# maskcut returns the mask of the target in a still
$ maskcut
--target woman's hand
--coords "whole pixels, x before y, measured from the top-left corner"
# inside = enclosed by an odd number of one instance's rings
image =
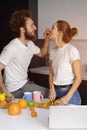
[[[56,96],[56,92],[54,88],[49,90],[51,91],[50,92],[49,97],[51,101],[55,100]]]
[[[58,105],[67,105],[69,102],[70,98],[66,95],[66,96],[61,97],[63,98],[58,99]]]

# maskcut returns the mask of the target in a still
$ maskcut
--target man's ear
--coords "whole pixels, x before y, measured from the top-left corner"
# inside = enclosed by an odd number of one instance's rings
[[[24,27],[20,27],[20,32],[23,32],[24,34],[25,31]]]

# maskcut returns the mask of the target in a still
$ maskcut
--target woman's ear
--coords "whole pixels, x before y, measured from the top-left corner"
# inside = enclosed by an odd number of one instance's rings
[[[59,31],[59,33],[62,37],[63,36],[63,32],[61,31]]]
[[[59,31],[59,34],[62,39],[63,36],[63,32],[61,31]]]

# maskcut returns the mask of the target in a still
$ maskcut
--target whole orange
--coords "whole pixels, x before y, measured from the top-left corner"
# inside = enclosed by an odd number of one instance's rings
[[[26,108],[28,106],[28,102],[24,99],[20,99],[18,100],[18,104],[19,104],[21,108]]]
[[[8,106],[8,105],[7,101],[0,101],[0,107],[3,108],[7,108]]]
[[[16,115],[20,114],[21,110],[21,108],[19,104],[15,102],[11,102],[8,107],[8,113],[11,115]]]
[[[35,109],[35,107],[30,107],[30,111],[34,111]]]
[[[32,117],[36,117],[37,116],[37,112],[36,111],[32,111],[31,114]]]

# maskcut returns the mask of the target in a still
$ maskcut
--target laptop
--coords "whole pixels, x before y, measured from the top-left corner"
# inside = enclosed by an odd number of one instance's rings
[[[50,106],[49,111],[49,128],[87,128],[87,106],[85,105],[80,106],[74,105],[69,105],[67,106]]]

